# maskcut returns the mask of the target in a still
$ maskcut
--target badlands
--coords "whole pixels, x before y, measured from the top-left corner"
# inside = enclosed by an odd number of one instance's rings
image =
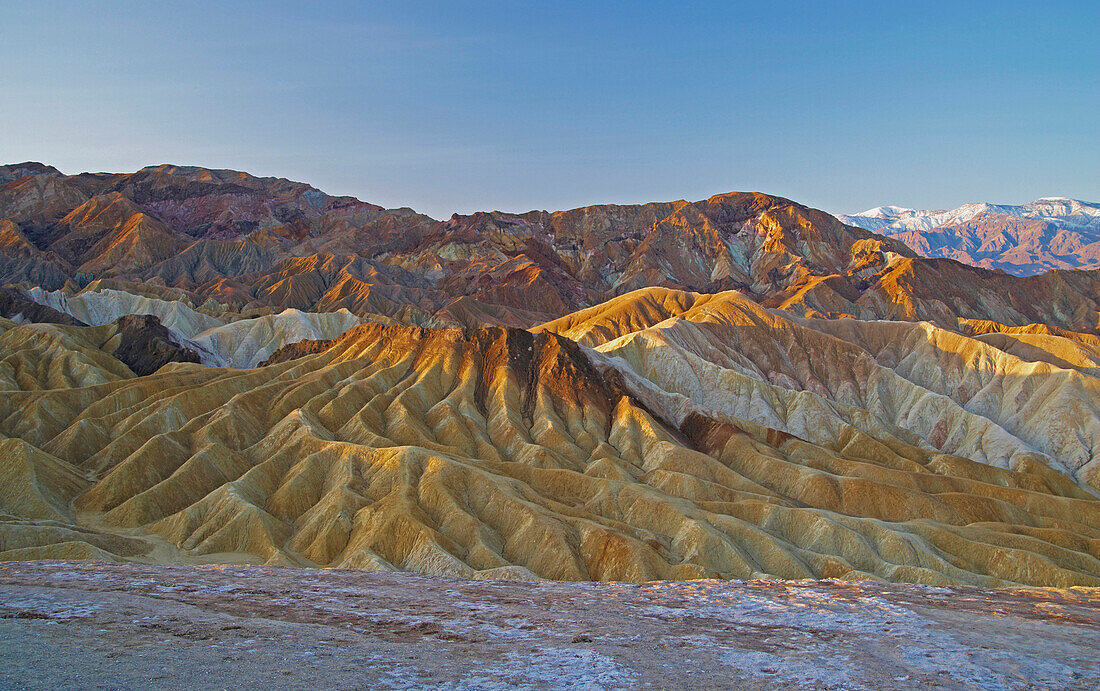
[[[438,222],[406,209],[390,210],[295,183],[234,172],[162,166],[127,174],[64,175],[45,165],[0,167],[1,263],[7,283],[0,296],[0,560],[93,559],[155,563],[246,563],[407,571],[470,578],[646,581],[658,579],[845,578],[947,585],[1100,586],[1099,275],[1090,271],[1054,271],[1028,279],[918,256],[903,244],[781,198],[735,192],[706,200],[519,214],[481,213]]]
[[[1059,671],[1087,669],[1078,646],[1096,643],[1095,587],[1100,586],[1100,271],[1068,270],[1023,277],[918,255],[904,244],[788,200],[756,193],[731,193],[704,200],[509,214],[495,211],[437,221],[407,209],[387,209],[292,182],[221,170],[160,166],[128,174],[63,174],[47,165],[0,166],[0,556],[3,566],[0,626],[22,646],[38,645],[9,620],[65,617],[96,626],[150,597],[171,600],[172,612],[207,605],[181,593],[216,589],[220,615],[187,610],[208,625],[236,606],[221,573],[240,581],[340,583],[371,589],[435,590],[530,597],[626,598],[656,618],[665,590],[705,608],[739,593],[763,599],[746,626],[760,626],[773,607],[823,607],[852,624],[836,637],[859,634],[845,597],[892,612],[921,631],[912,598],[932,602],[918,617],[966,619],[947,610],[970,595],[1023,621],[1072,608],[1058,631],[1033,624],[1049,645],[1022,678],[1078,685]],[[807,658],[755,647],[738,663],[787,683],[830,685]],[[630,685],[629,666],[577,630],[572,652],[613,675],[595,685]],[[1001,662],[982,655],[975,687],[1010,688],[1018,681]],[[891,661],[882,668],[915,686],[939,674],[936,662]],[[426,619],[400,625],[438,637],[453,627]],[[543,651],[549,686],[560,686],[558,652]],[[415,664],[388,685],[429,683]],[[282,566],[345,569],[298,577]],[[509,664],[492,650],[491,686]],[[929,646],[965,659],[976,647]],[[571,586],[547,581],[606,581],[615,586]],[[106,603],[97,582],[125,591]],[[730,625],[718,616],[697,634]]]

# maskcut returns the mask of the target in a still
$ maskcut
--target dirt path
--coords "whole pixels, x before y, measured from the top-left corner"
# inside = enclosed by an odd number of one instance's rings
[[[653,583],[639,585],[462,581],[387,573],[230,566],[218,567],[155,566],[80,562],[0,563],[0,686],[7,688],[316,688],[317,684],[347,688],[619,688],[623,687],[770,688],[1100,688],[1100,591],[986,591],[843,582],[725,582]]]

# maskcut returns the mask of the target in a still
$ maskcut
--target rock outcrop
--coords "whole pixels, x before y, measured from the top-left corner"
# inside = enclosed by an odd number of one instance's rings
[[[20,322],[30,322],[63,324],[75,326],[82,326],[86,324],[68,313],[57,310],[50,306],[37,302],[33,297],[16,288],[4,287],[0,289],[0,316]]]
[[[136,374],[140,376],[152,374],[169,362],[200,362],[199,353],[175,341],[167,328],[162,325],[157,317],[152,315],[129,315],[121,317],[116,321],[117,331],[115,337],[118,343],[113,345],[112,355],[125,364]]]

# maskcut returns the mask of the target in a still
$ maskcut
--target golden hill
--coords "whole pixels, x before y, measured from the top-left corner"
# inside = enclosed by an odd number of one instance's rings
[[[711,295],[648,288],[529,331],[504,328],[437,329],[367,323],[327,342],[301,346],[266,367],[239,370],[170,362],[149,377],[111,371],[111,358],[79,334],[109,327],[9,325],[0,344],[14,368],[0,402],[0,471],[5,489],[0,498],[0,559],[89,557],[161,562],[235,561],[403,570],[470,577],[623,580],[774,577],[868,578],[929,583],[1100,585],[1100,503],[1095,496],[1096,381],[1088,372],[1000,350],[993,344],[927,324],[791,318],[731,292]]]

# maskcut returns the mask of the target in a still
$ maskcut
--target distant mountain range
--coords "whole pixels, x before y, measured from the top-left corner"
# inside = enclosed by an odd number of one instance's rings
[[[1050,197],[1019,205],[1001,205],[986,203],[969,203],[952,210],[919,210],[894,206],[881,206],[857,214],[836,216],[844,223],[902,240],[912,249],[926,257],[948,258],[984,268],[999,269],[1018,276],[1036,275],[1054,269],[1100,269],[1100,205],[1062,197]]]
[[[654,286],[705,293],[736,290],[758,303],[807,316],[849,316],[861,319],[927,320],[955,329],[959,318],[989,320],[1008,325],[1039,323],[1075,330],[1096,329],[1096,277],[1061,272],[1020,285],[1005,283],[1007,276],[952,262],[921,258],[902,241],[843,223],[827,213],[781,198],[752,192],[730,192],[704,200],[592,206],[563,211],[479,212],[439,221],[406,208],[388,209],[349,197],[334,197],[303,183],[234,171],[167,165],[148,167],[133,173],[64,174],[49,165],[29,162],[0,167],[0,283],[66,291],[115,289],[152,298],[187,301],[191,306],[253,318],[290,308],[310,312],[335,312],[343,307],[359,317],[424,326],[502,325],[526,328],[635,290]]]

